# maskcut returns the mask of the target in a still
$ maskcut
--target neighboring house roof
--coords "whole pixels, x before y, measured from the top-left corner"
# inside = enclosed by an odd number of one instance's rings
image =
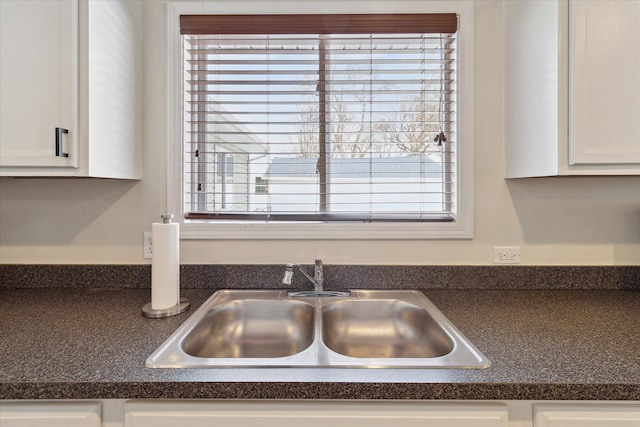
[[[330,171],[332,175],[348,178],[389,177],[407,178],[415,175],[426,177],[439,178],[442,172],[442,163],[433,160],[430,156],[406,156],[402,157],[378,158],[331,158]],[[317,175],[317,158],[273,158],[264,176],[268,178],[287,177],[308,177]]]

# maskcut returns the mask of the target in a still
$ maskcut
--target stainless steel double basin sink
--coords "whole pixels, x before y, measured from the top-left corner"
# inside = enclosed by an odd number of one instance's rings
[[[420,291],[352,290],[349,296],[309,296],[293,297],[283,290],[222,290],[216,292],[189,318],[147,359],[145,366],[155,368],[258,367],[432,368],[488,368],[490,363]]]

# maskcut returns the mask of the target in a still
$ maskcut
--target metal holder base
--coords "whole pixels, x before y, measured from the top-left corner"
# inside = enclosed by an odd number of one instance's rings
[[[180,302],[176,305],[168,308],[156,310],[152,309],[151,302],[144,305],[142,309],[143,315],[150,318],[161,318],[173,316],[182,313],[188,309],[190,305],[190,302],[187,298],[181,297]]]

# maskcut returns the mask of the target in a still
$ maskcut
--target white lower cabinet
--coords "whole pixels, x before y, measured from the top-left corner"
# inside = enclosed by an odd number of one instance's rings
[[[150,400],[105,399],[92,401],[73,400],[61,401],[0,401],[0,427],[234,427],[403,427],[618,427],[640,427],[640,401],[621,402],[605,401],[464,401],[332,400]]]
[[[319,427],[328,425],[332,427],[418,427],[508,427],[508,407],[500,403],[450,403],[428,402],[360,402],[353,401],[337,402],[241,402],[198,402],[158,401],[134,402],[125,404],[125,427],[173,427],[177,426],[200,427],[211,426],[224,427],[229,426],[240,427],[261,425],[259,427]]]
[[[8,401],[0,402],[0,427],[102,427],[101,412],[101,404],[98,402],[50,402],[28,401],[22,402],[16,401],[6,402]]]
[[[576,404],[534,404],[534,427],[640,427],[640,403],[593,404],[585,403],[580,403]]]

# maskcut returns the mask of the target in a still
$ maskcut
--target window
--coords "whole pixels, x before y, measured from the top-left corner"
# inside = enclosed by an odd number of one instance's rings
[[[182,141],[181,207],[187,224],[241,224],[245,227],[265,224],[315,224],[369,224],[376,228],[394,228],[393,224],[422,224],[433,231],[433,224],[449,223],[442,230],[460,229],[461,185],[460,127],[458,21],[457,13],[418,14],[268,15],[197,15],[180,13],[182,70]],[[469,220],[463,233],[455,237],[469,237]],[[469,140],[461,144],[469,150]],[[425,235],[408,233],[413,238]]]

